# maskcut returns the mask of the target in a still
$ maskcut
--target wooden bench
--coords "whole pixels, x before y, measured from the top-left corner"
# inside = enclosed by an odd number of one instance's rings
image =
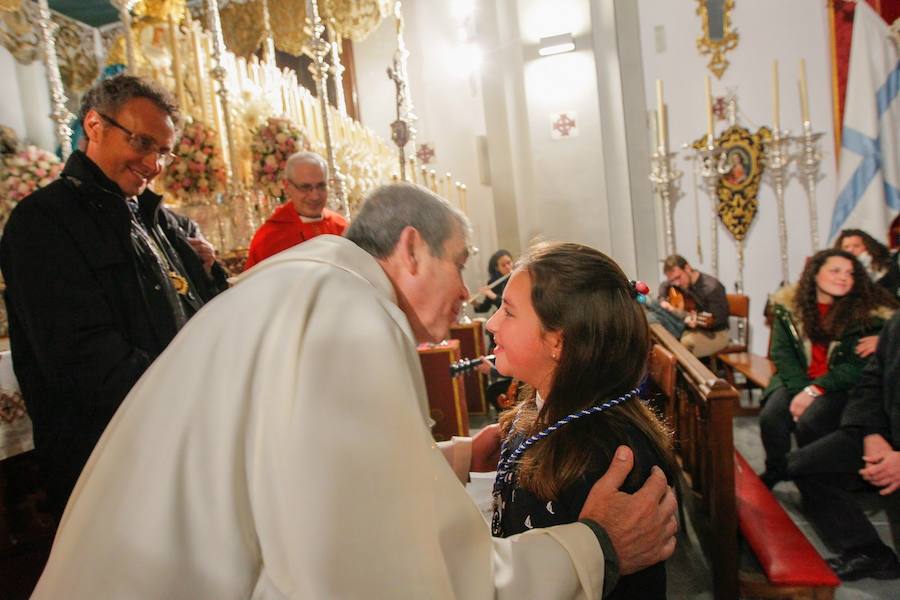
[[[774,366],[767,358],[749,352],[749,297],[742,294],[727,294],[730,326],[733,335],[728,347],[713,356],[712,363],[714,372],[724,372],[726,381],[740,391],[747,390],[749,396],[752,389],[756,388],[765,389],[774,371]],[[737,403],[735,415],[754,415],[759,413],[760,407],[754,406],[751,396],[749,405]],[[743,376],[746,383],[738,384],[735,379],[735,371]]]
[[[755,598],[786,598],[804,600],[831,600],[834,596],[834,589],[842,583],[804,535],[797,527],[771,492],[756,474],[741,454],[735,451],[735,480],[738,520],[741,532],[757,558],[765,575],[740,573],[741,596]]]
[[[665,396],[665,414],[674,431],[676,451],[684,472],[682,501],[712,566],[714,595],[716,599],[753,598],[793,598],[824,600],[833,597],[834,587],[840,583],[743,458],[735,453],[732,430],[732,418],[738,393],[735,388],[712,373],[660,325],[651,325],[654,342],[650,357],[649,374],[660,394]],[[764,572],[738,572],[738,531],[746,537]]]

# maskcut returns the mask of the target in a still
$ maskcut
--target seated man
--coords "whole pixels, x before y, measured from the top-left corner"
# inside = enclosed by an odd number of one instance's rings
[[[728,318],[729,310],[724,286],[714,277],[697,271],[680,255],[674,254],[665,259],[663,267],[667,280],[661,284],[658,296],[660,307],[683,320],[686,328],[680,339],[681,343],[696,356],[701,358],[712,355],[726,347],[729,342]]]
[[[346,220],[340,215],[326,208],[328,193],[327,177],[328,173],[327,163],[320,155],[310,152],[297,152],[287,159],[284,172],[284,188],[289,199],[273,212],[266,222],[256,231],[250,243],[245,271],[261,261],[279,252],[322,234],[342,235],[347,225]]]
[[[856,490],[877,488],[890,522],[896,551],[900,543],[900,419],[900,319],[899,310],[883,329],[877,347],[847,404],[840,429],[788,455],[788,471],[802,493],[805,511],[827,545],[840,554],[827,561],[842,580],[855,580],[865,577],[884,579],[900,578],[900,564],[895,553],[881,541],[876,531],[851,492]]]

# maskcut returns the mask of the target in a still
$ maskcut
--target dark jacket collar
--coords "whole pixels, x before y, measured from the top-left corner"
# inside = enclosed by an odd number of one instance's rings
[[[77,180],[79,184],[89,185],[106,192],[105,196],[112,196],[121,200],[121,205],[124,209],[125,194],[117,184],[106,176],[102,169],[81,150],[75,150],[67,161],[61,176]],[[157,211],[162,201],[162,196],[155,193],[148,188],[137,197],[141,213],[146,223],[155,223]]]

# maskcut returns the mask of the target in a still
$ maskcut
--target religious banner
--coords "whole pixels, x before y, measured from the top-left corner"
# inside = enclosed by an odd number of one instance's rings
[[[763,169],[762,158],[763,147],[771,138],[771,131],[764,127],[754,134],[744,127],[733,125],[723,132],[718,141],[725,154],[725,167],[728,171],[718,180],[717,191],[717,212],[721,221],[737,241],[743,241],[756,215],[758,208],[757,198]]]

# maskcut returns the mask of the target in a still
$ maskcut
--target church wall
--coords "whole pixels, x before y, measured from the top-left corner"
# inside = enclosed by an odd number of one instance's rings
[[[473,242],[481,251],[470,260],[464,277],[472,291],[485,283],[488,258],[498,246],[494,216],[492,187],[482,184],[476,148],[477,137],[486,133],[478,57],[470,40],[474,33],[475,24],[457,4],[409,0],[403,3],[404,39],[410,53],[408,64],[412,102],[417,116],[417,143],[427,143],[437,151],[429,168],[436,171],[439,177],[451,171],[453,181],[461,181],[467,185],[467,208],[473,227]],[[365,40],[354,45],[361,118],[364,123],[386,139],[390,139],[390,124],[396,117],[394,83],[385,75],[396,48],[396,31],[394,17],[389,17]],[[458,196],[454,187],[448,197],[454,204],[458,204]],[[446,186],[438,191],[447,196]]]
[[[816,190],[821,245],[826,244],[835,192],[835,169],[827,15],[824,3],[814,0],[737,2],[731,23],[740,35],[737,47],[725,56],[731,63],[720,81],[713,76],[713,96],[725,96],[730,89],[738,95],[739,122],[753,131],[762,125],[773,126],[772,61],[779,59],[781,98],[781,126],[797,134],[802,128],[798,87],[800,58],[806,59],[811,121],[815,130],[827,133],[821,141],[823,177]],[[663,79],[668,107],[670,144],[672,150],[705,134],[704,78],[707,60],[696,50],[696,40],[702,30],[695,2],[672,2],[668,0],[638,0],[639,9],[646,109],[656,109],[655,79]],[[778,228],[775,193],[765,182],[759,192],[759,212],[746,238],[744,281],[746,293],[750,294],[752,351],[765,355],[769,336],[761,315],[768,293],[775,290],[781,280]],[[699,230],[703,253],[701,261],[697,248],[698,219],[695,209],[693,176],[690,163],[680,157],[676,166],[685,173],[679,185],[683,195],[674,205],[676,249],[703,271],[710,272],[710,233],[711,205],[698,180]],[[809,216],[804,188],[795,177],[786,184],[785,200],[790,280],[796,282],[811,251]],[[729,291],[733,291],[737,275],[736,245],[727,230],[719,223],[719,277]],[[656,51],[657,27],[664,27],[665,51]],[[717,121],[716,130],[720,133],[727,125]],[[789,172],[797,173],[792,164]]]
[[[609,218],[605,195],[606,174],[602,156],[603,139],[597,102],[597,84],[593,50],[590,38],[590,3],[584,0],[549,3],[538,0],[522,0],[518,3],[519,11],[520,42],[524,48],[524,90],[530,135],[534,193],[532,210],[522,230],[525,241],[537,236],[550,239],[565,239],[590,245],[606,252],[611,251]],[[541,58],[537,52],[540,38],[569,31],[575,38],[575,51]],[[553,140],[552,123],[560,112],[575,118],[577,135]]]

